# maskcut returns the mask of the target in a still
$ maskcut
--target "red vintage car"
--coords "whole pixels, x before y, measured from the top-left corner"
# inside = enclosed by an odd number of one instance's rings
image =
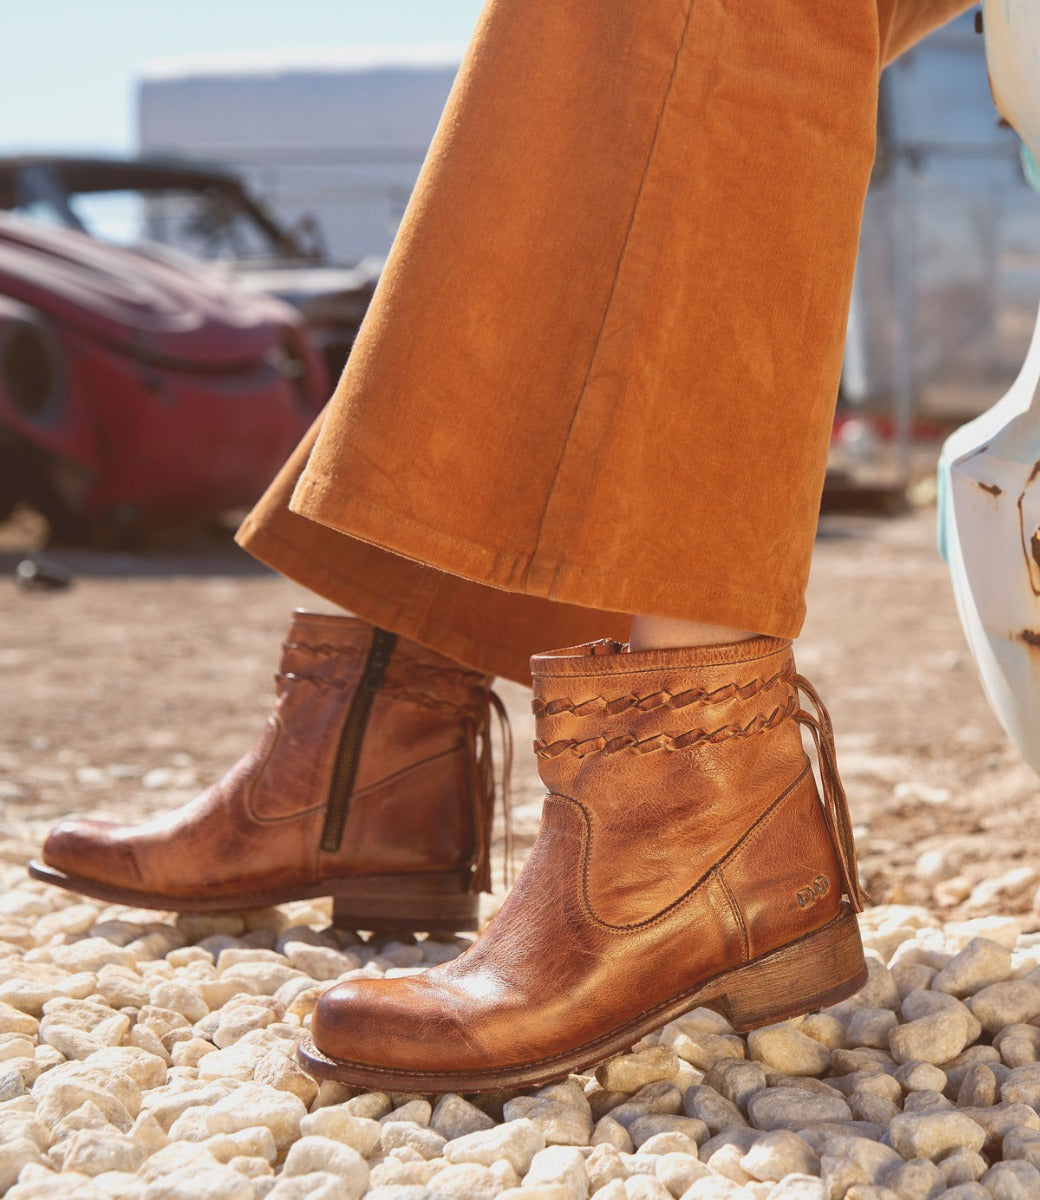
[[[159,259],[97,242],[78,232],[49,227],[18,217],[0,215],[0,516],[22,500],[42,510],[59,534],[102,528],[130,531],[152,525],[191,521],[253,502],[323,405],[328,387],[327,375],[294,310],[273,298],[243,292],[219,274],[171,254]]]

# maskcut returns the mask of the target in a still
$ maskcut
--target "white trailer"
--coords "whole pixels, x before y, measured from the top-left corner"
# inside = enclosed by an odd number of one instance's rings
[[[456,48],[340,52],[283,59],[206,57],[152,64],[145,71],[138,90],[139,149],[143,154],[182,157],[228,165],[243,175],[254,191],[290,223],[315,217],[332,259],[347,260],[387,253],[452,84],[462,52]]]

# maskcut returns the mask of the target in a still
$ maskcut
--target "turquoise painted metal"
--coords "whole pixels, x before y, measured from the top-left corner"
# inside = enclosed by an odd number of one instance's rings
[[[993,407],[952,434],[943,447],[938,467],[938,545],[949,567],[959,615],[990,704],[1004,728],[1028,763],[1040,774],[1040,314],[1025,363],[1012,387]],[[987,63],[997,108],[1022,137],[1027,178],[1037,179],[1036,163],[1040,155],[1040,4],[1035,0],[983,0]]]

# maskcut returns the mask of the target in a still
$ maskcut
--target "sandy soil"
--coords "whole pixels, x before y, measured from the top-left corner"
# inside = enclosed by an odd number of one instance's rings
[[[40,529],[24,516],[0,528],[0,853],[9,862],[28,856],[52,821],[71,811],[130,820],[186,801],[250,746],[269,703],[270,685],[287,612],[305,594],[225,544],[149,556],[78,552],[52,555],[73,570],[72,586],[55,592],[23,591],[13,582],[16,565],[36,543]],[[1040,927],[1033,905],[1040,877],[1040,787],[989,713],[958,624],[945,569],[934,548],[934,510],[926,506],[901,519],[829,516],[822,521],[810,590],[810,615],[799,649],[799,668],[817,684],[835,720],[839,759],[858,828],[864,881],[876,902],[928,902],[946,915],[1009,912],[1032,914],[1025,927]],[[527,746],[532,732],[527,691],[509,683],[503,687],[520,749],[514,782],[520,848],[530,844],[542,794]]]

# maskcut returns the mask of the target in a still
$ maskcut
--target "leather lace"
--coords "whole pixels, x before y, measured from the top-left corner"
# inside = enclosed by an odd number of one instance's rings
[[[816,711],[816,716],[800,707],[794,714],[794,719],[809,730],[817,750],[822,786],[824,816],[838,853],[844,888],[856,912],[862,912],[869,899],[859,881],[856,853],[846,793],[837,768],[832,722],[826,708],[815,689],[803,676],[797,674],[792,679],[793,687],[807,695]]]
[[[503,889],[508,891],[512,881],[515,853],[511,790],[511,779],[513,760],[513,737],[507,711],[500,697],[488,687],[479,722],[466,721],[466,735],[472,761],[477,762],[477,778],[473,796],[473,817],[476,845],[476,866],[470,880],[470,892],[491,892],[491,849],[496,791],[491,732],[491,713],[496,717],[502,749],[502,765],[500,790],[504,829]]]

